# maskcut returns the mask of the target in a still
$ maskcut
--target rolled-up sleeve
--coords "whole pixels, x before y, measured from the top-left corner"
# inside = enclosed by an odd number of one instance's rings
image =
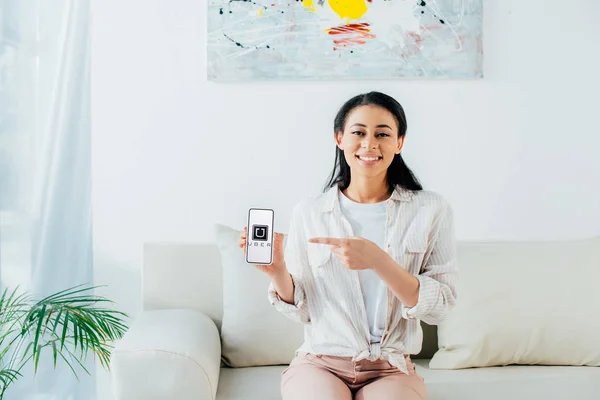
[[[294,294],[293,305],[282,300],[271,281],[268,290],[268,298],[270,302],[276,309],[287,317],[298,322],[307,323],[310,321],[310,317],[306,300],[306,293],[304,287],[302,278],[304,269],[308,265],[307,248],[307,241],[302,223],[302,218],[300,204],[293,209],[289,233],[287,237],[284,253],[285,262],[292,279],[294,286]]]
[[[456,303],[457,295],[456,289],[458,281],[458,270],[452,208],[445,199],[433,222],[431,232],[430,248],[426,257],[420,273],[417,277],[419,281],[418,303],[412,308],[403,307],[402,314],[405,319],[419,319],[431,325],[439,325]]]

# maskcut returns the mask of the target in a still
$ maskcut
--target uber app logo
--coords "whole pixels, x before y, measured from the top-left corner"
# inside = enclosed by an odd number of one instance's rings
[[[271,243],[266,243],[268,240],[268,225],[253,225],[251,230],[252,234],[248,238],[248,246],[263,247],[271,247]]]
[[[268,235],[268,226],[266,225],[253,225],[252,230],[252,240],[259,241],[267,241]]]

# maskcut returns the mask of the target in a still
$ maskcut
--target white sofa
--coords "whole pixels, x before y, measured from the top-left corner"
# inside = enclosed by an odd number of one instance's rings
[[[169,399],[186,400],[235,400],[250,399],[271,400],[280,399],[280,375],[286,365],[280,365],[233,368],[226,367],[221,360],[222,340],[220,333],[223,316],[223,271],[221,263],[222,253],[215,244],[148,243],[144,247],[143,278],[143,310],[123,339],[117,345],[112,355],[111,370],[115,400]],[[424,350],[414,358],[418,373],[423,376],[428,388],[430,400],[458,400],[481,399],[486,400],[557,399],[600,400],[600,368],[580,366],[506,366],[449,370],[429,368],[429,360],[438,349],[437,328],[424,325]],[[477,243],[460,243],[459,253],[462,263],[476,262],[468,254],[478,254],[480,248]],[[260,292],[259,296],[267,303],[266,286],[249,289]],[[515,244],[515,252],[523,256],[522,245]],[[279,335],[282,341],[288,340],[287,335]],[[293,334],[289,340],[298,340]],[[549,244],[554,249],[559,244]],[[538,254],[537,250],[526,254]],[[595,317],[600,318],[600,309]]]

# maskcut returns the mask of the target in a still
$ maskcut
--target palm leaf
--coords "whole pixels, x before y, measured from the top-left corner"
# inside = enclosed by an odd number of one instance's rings
[[[68,309],[65,313],[64,320],[64,322],[62,322],[63,328],[61,338],[61,352],[64,347],[64,344],[67,337],[68,323],[69,318],[69,314]]]
[[[34,362],[34,374],[37,373],[38,366],[41,353],[42,346],[40,345],[39,344],[36,348],[35,344],[33,347],[34,351],[34,356],[33,354]]]
[[[53,355],[53,364],[54,368],[56,368],[57,356],[58,350],[57,352],[56,343],[55,341],[52,341]]]
[[[0,400],[7,386],[21,375],[20,370],[31,360],[36,374],[41,356],[47,346],[52,352],[53,364],[55,368],[59,359],[65,362],[77,378],[76,365],[88,374],[89,372],[83,363],[89,353],[97,357],[103,367],[109,369],[112,347],[110,343],[123,337],[128,328],[126,321],[128,315],[120,311],[101,306],[115,303],[111,301],[89,293],[100,286],[79,285],[47,296],[38,301],[33,301],[29,295],[18,293],[17,289],[10,291],[6,288],[0,296],[0,365],[4,365],[4,370],[0,370]]]
[[[11,369],[5,369],[7,368],[0,370],[0,381],[2,388],[2,392],[15,380],[22,375],[19,371]]]
[[[78,377],[77,373],[70,362],[66,358],[62,352],[58,352],[58,354],[65,362],[69,367],[73,373],[77,380],[79,380],[79,375]]]
[[[46,309],[46,305],[44,305],[39,313],[40,317],[42,318],[38,318],[37,328],[35,332],[34,343],[33,341],[34,355],[37,348],[38,348],[38,344],[39,338],[41,334],[41,329],[43,322],[43,317]],[[38,356],[36,359],[35,366],[36,371],[37,369],[37,365],[39,361],[39,354],[38,352]]]

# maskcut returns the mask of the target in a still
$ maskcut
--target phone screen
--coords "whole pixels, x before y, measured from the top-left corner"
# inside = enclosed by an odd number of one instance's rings
[[[273,255],[273,235],[274,213],[273,209],[266,209],[250,208],[248,215],[248,226],[247,241],[246,260],[249,263],[264,264],[271,264]]]

